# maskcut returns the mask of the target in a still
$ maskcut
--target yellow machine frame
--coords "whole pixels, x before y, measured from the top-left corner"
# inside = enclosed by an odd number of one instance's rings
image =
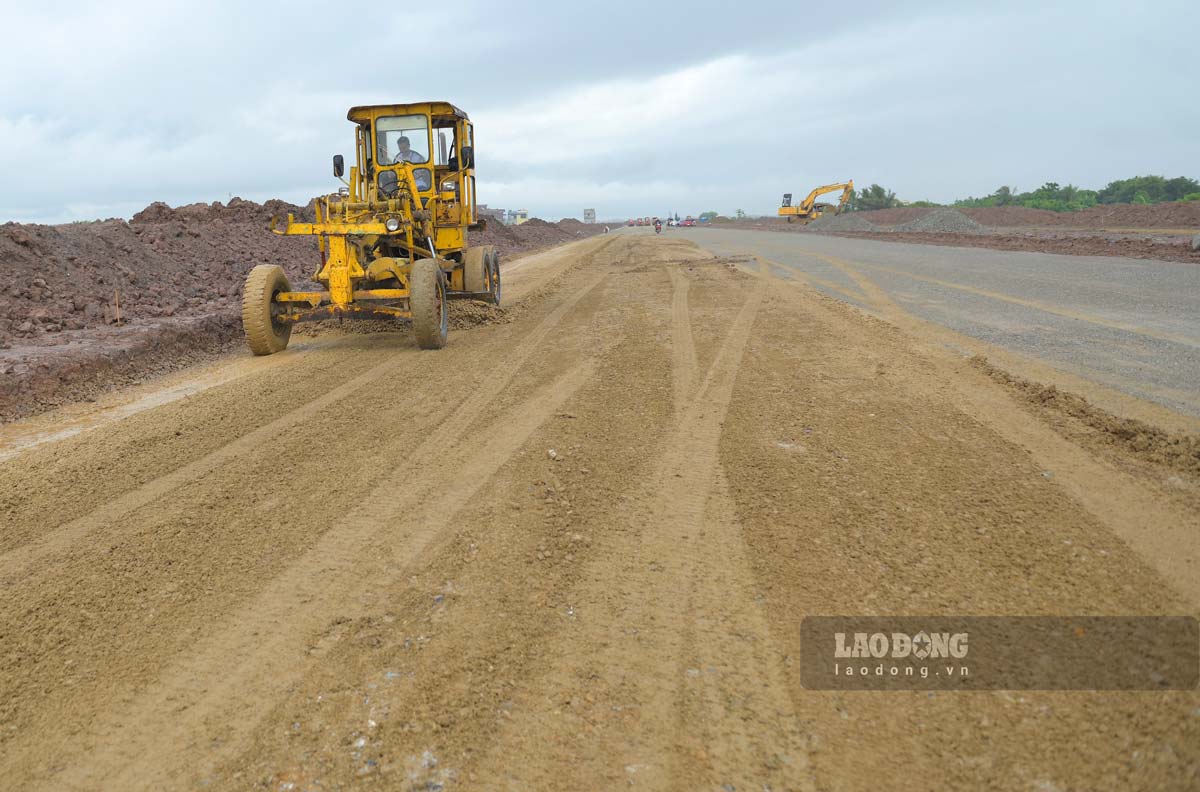
[[[841,213],[850,199],[853,195],[854,187],[853,179],[846,182],[826,185],[813,189],[802,202],[793,206],[791,202],[792,197],[791,193],[784,194],[782,205],[778,211],[778,215],[787,218],[788,222],[798,219],[801,223],[806,223],[819,217],[831,209],[837,214]],[[836,206],[826,203],[815,203],[819,196],[842,189],[842,194]]]
[[[274,331],[304,320],[346,315],[412,318],[411,277],[414,264],[420,259],[432,259],[441,271],[439,293],[448,298],[465,297],[499,300],[499,264],[492,249],[467,249],[467,230],[484,228],[476,209],[473,126],[465,112],[446,101],[353,107],[346,116],[355,126],[355,162],[345,180],[342,156],[334,157],[334,174],[345,185],[337,194],[315,199],[315,222],[297,222],[294,215],[271,217],[268,230],[280,236],[315,236],[322,263],[311,278],[326,288],[321,291],[276,290],[265,298]],[[421,163],[376,161],[386,155],[377,125],[380,119],[395,116],[419,116],[425,120],[427,161]],[[473,259],[485,259],[483,284],[468,271]],[[252,336],[248,319],[247,336]]]

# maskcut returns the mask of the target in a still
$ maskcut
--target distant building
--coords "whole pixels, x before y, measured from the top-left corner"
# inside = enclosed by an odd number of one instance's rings
[[[478,204],[477,209],[478,215],[485,218],[494,220],[499,223],[504,224],[506,221],[506,210],[499,208],[492,208],[485,204]]]

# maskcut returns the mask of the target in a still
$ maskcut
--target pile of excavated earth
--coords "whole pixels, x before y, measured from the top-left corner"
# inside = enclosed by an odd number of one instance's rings
[[[319,261],[313,239],[275,236],[265,226],[272,215],[294,213],[298,219],[312,219],[312,209],[272,199],[262,204],[235,198],[227,204],[194,204],[175,208],[156,202],[130,218],[56,225],[0,224],[0,257],[7,278],[0,286],[0,421],[70,400],[89,397],[90,389],[122,384],[221,351],[240,336],[239,316],[242,285],[247,272],[260,262],[282,265],[295,287],[313,286],[309,279]],[[602,227],[568,219],[555,224],[533,219],[520,226],[487,225],[482,232],[471,232],[470,244],[494,244],[504,258],[602,232]]]
[[[775,231],[828,233],[903,242],[1046,252],[1079,255],[1102,255],[1195,262],[1200,263],[1200,201],[1142,205],[1101,205],[1077,212],[1058,212],[1020,207],[908,207],[828,215],[806,225],[786,222],[783,218],[762,218],[740,221],[720,221],[717,225]]]
[[[942,233],[976,233],[985,230],[982,225],[956,209],[943,207],[935,210],[914,215],[910,220],[888,227],[879,224],[874,212],[856,212],[824,216],[810,223],[808,229],[814,231],[837,231],[841,232],[856,231],[872,232],[876,231]]]

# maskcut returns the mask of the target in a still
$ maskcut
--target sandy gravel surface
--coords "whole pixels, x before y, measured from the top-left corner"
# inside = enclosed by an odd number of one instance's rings
[[[0,778],[13,789],[930,789],[1194,789],[1200,781],[1200,695],[1193,693],[829,693],[802,689],[797,666],[800,620],[807,614],[1195,614],[1200,601],[1200,483],[1196,476],[1082,434],[928,334],[922,321],[898,309],[877,319],[776,272],[768,261],[718,259],[681,239],[620,233],[515,262],[505,277],[509,311],[455,331],[445,351],[420,352],[407,332],[315,337],[275,357],[205,370],[213,385],[7,457],[0,474]]]

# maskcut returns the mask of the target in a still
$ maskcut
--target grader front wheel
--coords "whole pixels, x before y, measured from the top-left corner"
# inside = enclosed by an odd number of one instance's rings
[[[242,313],[244,330],[249,347],[254,354],[259,356],[268,355],[285,350],[290,339],[291,325],[277,321],[274,315],[275,296],[282,292],[291,291],[290,283],[281,267],[274,265],[256,265],[248,275],[244,286]]]
[[[419,259],[413,265],[409,280],[412,321],[418,345],[421,349],[441,349],[446,345],[448,334],[448,316],[445,278],[440,267],[436,261],[431,259]]]

